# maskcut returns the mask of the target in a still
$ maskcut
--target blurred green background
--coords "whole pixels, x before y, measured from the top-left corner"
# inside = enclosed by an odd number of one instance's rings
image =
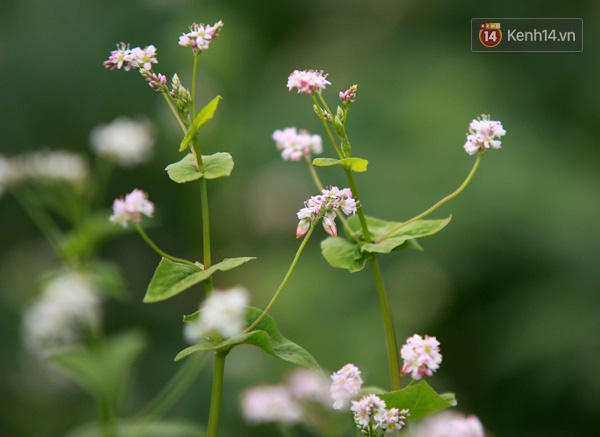
[[[209,183],[215,258],[256,255],[259,260],[216,278],[217,287],[244,284],[251,292],[254,306],[264,306],[286,271],[298,244],[294,237],[295,213],[315,190],[302,163],[282,162],[269,136],[276,129],[294,125],[324,135],[309,99],[286,91],[286,77],[294,69],[325,69],[332,84],[325,94],[331,106],[340,91],[357,82],[360,95],[350,114],[349,131],[356,155],[370,160],[369,172],[356,176],[367,214],[391,220],[409,219],[460,185],[474,161],[462,150],[469,121],[484,112],[501,121],[507,131],[501,150],[487,153],[473,182],[463,194],[435,214],[438,219],[453,213],[452,223],[438,236],[423,241],[424,253],[403,252],[381,258],[400,341],[416,332],[438,336],[445,359],[432,381],[439,390],[456,392],[461,410],[478,415],[487,429],[497,436],[596,436],[600,407],[600,352],[599,201],[597,140],[600,60],[596,32],[600,3],[592,1],[417,2],[341,0],[290,2],[279,1],[95,0],[3,0],[0,18],[0,153],[10,155],[50,146],[89,154],[89,130],[120,115],[148,115],[160,132],[156,153],[150,165],[115,172],[105,203],[137,187],[147,190],[157,207],[157,223],[150,233],[167,250],[189,258],[200,257],[199,191],[193,183],[181,187],[168,180],[163,167],[178,159],[179,131],[163,102],[136,73],[108,72],[101,64],[118,41],[159,47],[159,71],[171,76],[175,71],[189,85],[192,53],[177,45],[177,37],[194,21],[212,23],[222,18],[226,28],[200,60],[198,99],[203,104],[219,93],[224,99],[215,118],[201,134],[205,152],[229,151],[237,164],[231,177]],[[56,387],[47,369],[25,351],[20,340],[20,313],[36,292],[36,274],[58,263],[13,198],[0,199],[0,330],[0,434],[4,436],[59,436],[96,416],[92,402],[76,386]],[[334,370],[351,361],[359,366],[369,384],[387,384],[387,357],[376,295],[368,269],[354,275],[328,267],[313,239],[273,313],[283,333],[309,350],[326,369]],[[183,346],[181,315],[195,311],[202,292],[195,290],[160,304],[145,305],[140,302],[159,258],[132,234],[104,246],[101,256],[119,262],[131,293],[126,303],[108,303],[104,319],[108,333],[141,326],[152,344],[139,361],[127,410],[135,412],[160,389],[180,364],[172,359]],[[581,53],[471,53],[470,18],[479,17],[583,17],[585,50]],[[242,388],[259,383],[276,383],[291,367],[248,346],[234,350],[227,362],[222,436],[266,436],[274,431],[269,427],[247,427],[241,419],[237,401]],[[211,378],[209,365],[169,416],[206,423]],[[343,172],[332,168],[319,171],[325,183],[343,184]]]

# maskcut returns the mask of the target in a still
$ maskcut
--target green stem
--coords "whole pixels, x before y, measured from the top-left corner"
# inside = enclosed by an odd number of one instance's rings
[[[363,206],[359,196],[358,191],[352,172],[349,168],[343,167],[346,174],[350,187],[353,196],[358,203],[357,212],[361,226],[364,236],[365,241],[370,242],[372,241],[371,235],[367,225],[366,218],[364,212]]]
[[[201,200],[202,217],[203,239],[203,261],[205,270],[212,265],[211,258],[210,225],[208,199],[206,178],[200,178]],[[206,293],[211,293],[213,289],[213,284],[212,277],[211,277],[204,281],[204,285]]]
[[[162,92],[162,94],[164,98],[172,112],[179,124],[184,134],[187,132],[187,129],[177,110],[173,104],[171,100],[171,97],[166,93],[168,92]]]
[[[343,159],[343,156],[339,148],[331,131],[319,104],[313,92],[311,96],[316,107],[317,113],[321,120],[327,132],[328,136],[334,147],[340,159]]]
[[[113,411],[108,400],[103,396],[98,401],[99,416],[101,432],[103,437],[115,437],[114,420],[114,416]]]
[[[195,99],[196,85],[197,69],[198,65],[199,53],[194,53],[194,60],[192,77],[191,96],[192,103],[191,107],[192,111],[192,120],[194,120],[195,116]]]
[[[190,266],[197,270],[202,270],[199,266],[188,260],[172,256],[168,254],[159,248],[149,237],[140,225],[137,222],[135,225],[136,229],[145,242],[158,254],[162,257],[167,259],[173,262],[178,263],[185,264]]]
[[[207,432],[207,437],[217,437],[218,433],[218,429],[222,396],[225,360],[227,352],[214,352],[214,370],[212,391]]]
[[[299,259],[302,252],[314,230],[315,227],[313,223],[308,231],[299,247],[293,260],[283,280],[276,291],[271,300],[265,309],[261,314],[243,333],[244,334],[249,332],[256,327],[261,320],[267,315],[269,311],[272,307],[291,276],[292,273]]]
[[[465,189],[472,179],[478,168],[481,160],[481,154],[478,154],[475,163],[467,177],[461,185],[452,193],[442,199],[435,204],[431,207],[422,213],[398,225],[385,234],[377,240],[377,244],[383,241],[389,237],[394,233],[403,227],[428,215],[436,210],[441,206],[450,200],[457,196]]]

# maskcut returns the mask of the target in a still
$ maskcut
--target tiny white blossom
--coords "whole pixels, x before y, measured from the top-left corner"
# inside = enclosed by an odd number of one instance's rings
[[[190,32],[186,33],[179,37],[179,45],[183,47],[190,47],[197,54],[209,48],[211,42],[214,38],[218,37],[220,32],[224,25],[222,21],[219,21],[213,25],[209,25],[194,23],[190,26]]]
[[[490,120],[488,115],[482,115],[479,118],[472,121],[469,126],[469,130],[467,134],[467,140],[464,146],[465,151],[470,155],[472,155],[478,152],[482,153],[491,148],[498,149],[501,147],[501,143],[500,138],[504,136],[506,133],[500,121],[496,121]]]
[[[155,46],[151,45],[147,46],[143,49],[140,47],[130,48],[130,44],[121,43],[117,44],[117,50],[111,51],[109,58],[104,63],[105,67],[112,70],[121,69],[128,71],[132,69],[141,69],[149,71],[152,69],[152,64],[158,63],[157,56],[157,50]]]
[[[110,123],[105,125],[100,125],[94,128],[90,135],[91,146],[95,153],[114,161],[124,167],[131,167],[148,161],[152,153],[152,149],[155,142],[151,124],[147,121],[138,121],[125,117],[119,117]]]
[[[289,391],[284,386],[277,385],[273,386],[259,386],[248,388],[242,395],[241,402],[243,415],[246,421],[253,424],[273,422],[292,423],[300,421],[303,415],[302,408],[292,397]]]
[[[131,193],[127,194],[124,199],[122,198],[115,199],[113,203],[113,214],[110,218],[110,222],[120,224],[125,228],[130,222],[137,223],[141,223],[143,214],[148,217],[152,217],[155,209],[154,204],[148,200],[148,194],[138,189],[134,189]]]
[[[404,361],[402,371],[403,375],[410,373],[413,379],[418,380],[424,375],[430,376],[439,368],[442,361],[442,355],[440,354],[439,343],[435,337],[426,336],[422,337],[416,334],[406,340],[400,351],[401,356]]]
[[[419,422],[413,428],[411,424],[411,433],[412,437],[485,437],[484,429],[480,420],[475,415],[467,416],[457,412],[445,411],[429,417]]]
[[[313,196],[305,202],[305,207],[299,210],[297,214],[299,221],[296,230],[296,235],[298,238],[306,235],[312,224],[316,223],[320,219],[322,219],[322,224],[326,232],[333,237],[337,236],[337,228],[335,223],[336,211],[340,210],[347,215],[352,215],[356,213],[358,205],[352,194],[351,190],[347,188],[341,190],[337,187],[332,186],[327,189],[323,189],[320,195]]]
[[[197,343],[204,337],[216,333],[225,338],[233,337],[239,334],[243,331],[246,321],[245,317],[246,311],[246,307],[249,302],[249,293],[244,287],[238,286],[227,290],[214,290],[202,305],[200,309],[199,317],[194,321],[187,323],[184,329],[184,334],[187,340],[192,343]]]
[[[318,154],[322,153],[322,138],[318,135],[311,135],[307,130],[298,130],[294,127],[289,127],[282,130],[277,130],[273,133],[272,137],[276,144],[277,149],[281,151],[281,155],[284,160],[298,161],[304,157],[310,158],[312,154]]]
[[[327,75],[323,71],[307,70],[299,71],[301,70],[295,70],[289,75],[287,85],[289,91],[295,88],[297,89],[299,93],[310,95],[314,92],[319,92],[325,89],[327,85],[332,84],[326,79]]]
[[[375,394],[364,395],[359,401],[353,401],[351,408],[356,426],[360,429],[363,434],[372,435],[371,430],[375,430],[380,429],[387,433],[390,433],[401,429],[406,423],[404,422],[409,414],[408,410],[404,410],[400,411],[396,408],[386,409],[386,403]]]
[[[334,401],[333,408],[339,410],[346,407],[351,399],[358,394],[363,383],[360,370],[352,364],[346,364],[344,367],[331,375],[332,382],[330,386],[330,393],[331,397]]]

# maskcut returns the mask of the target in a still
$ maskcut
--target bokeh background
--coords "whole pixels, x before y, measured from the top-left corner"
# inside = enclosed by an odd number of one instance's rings
[[[179,133],[163,102],[136,73],[108,72],[101,64],[118,41],[158,46],[161,73],[177,73],[189,84],[192,54],[177,45],[177,38],[191,22],[225,21],[225,30],[201,58],[198,93],[200,103],[220,93],[224,99],[215,118],[201,133],[206,152],[229,151],[237,164],[231,177],[209,183],[215,257],[256,256],[258,260],[215,278],[219,288],[241,283],[250,289],[255,306],[264,306],[285,272],[298,245],[294,237],[295,213],[314,190],[304,165],[281,161],[270,138],[273,130],[293,125],[324,134],[308,98],[286,92],[285,81],[292,69],[324,68],[333,84],[325,93],[330,102],[352,83],[359,83],[359,97],[350,114],[349,131],[356,155],[370,160],[369,171],[356,177],[367,214],[391,220],[404,220],[423,210],[460,184],[474,161],[462,149],[469,120],[484,112],[501,121],[507,131],[502,150],[487,153],[473,182],[463,194],[434,214],[438,219],[453,214],[452,223],[437,236],[423,241],[424,253],[402,252],[381,258],[400,340],[416,332],[438,336],[445,361],[431,383],[442,391],[456,391],[461,411],[477,414],[489,431],[498,436],[596,436],[600,407],[600,322],[598,140],[599,65],[597,25],[600,3],[592,1],[418,2],[339,0],[291,2],[276,1],[98,0],[3,0],[0,18],[0,151],[5,156],[52,146],[89,154],[89,130],[122,115],[149,117],[160,134],[154,158],[149,165],[115,172],[104,203],[137,187],[149,192],[159,211],[151,235],[168,251],[192,258],[201,252],[200,207],[197,186],[172,184],[162,169],[178,158]],[[37,292],[36,273],[59,263],[12,197],[0,199],[0,434],[6,436],[59,436],[96,416],[91,399],[74,385],[53,384],[47,369],[23,348],[20,333],[22,310]],[[283,333],[309,350],[325,369],[334,370],[351,361],[359,366],[370,384],[387,384],[387,359],[377,299],[368,268],[356,275],[328,267],[313,239],[273,313]],[[134,234],[104,245],[101,256],[119,263],[129,288],[129,300],[105,304],[104,326],[108,333],[135,327],[145,331],[151,346],[139,360],[125,410],[134,413],[157,392],[179,366],[172,358],[183,346],[181,315],[195,311],[202,289],[190,291],[164,303],[145,305],[140,302],[159,258]],[[471,53],[470,18],[479,16],[584,18],[584,51],[580,53]],[[248,346],[234,350],[227,362],[222,436],[277,435],[270,427],[249,428],[242,420],[237,403],[242,388],[259,383],[276,383],[291,367]],[[212,367],[208,365],[169,416],[206,423]],[[330,168],[319,172],[325,183],[343,183],[343,173]]]

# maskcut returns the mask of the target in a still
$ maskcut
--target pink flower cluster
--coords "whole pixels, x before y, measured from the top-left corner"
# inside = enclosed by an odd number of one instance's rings
[[[386,409],[386,403],[373,393],[362,397],[359,401],[353,401],[351,410],[354,414],[355,423],[362,433],[370,435],[371,430],[381,429],[386,433],[391,433],[402,428],[405,424],[405,420],[409,415],[409,411],[405,409],[401,411],[396,408]]]
[[[277,149],[281,151],[281,155],[284,160],[298,161],[305,155],[308,159],[312,153],[317,154],[322,153],[322,140],[320,135],[311,135],[307,130],[298,130],[294,127],[289,127],[282,130],[277,130],[273,133],[272,137],[276,144]]]
[[[347,215],[355,214],[357,211],[357,203],[353,196],[352,192],[348,187],[341,190],[337,187],[333,186],[328,189],[323,189],[322,194],[312,197],[305,202],[305,207],[298,211],[297,216],[299,220],[296,231],[296,236],[299,238],[305,235],[313,224],[322,218],[324,230],[331,236],[337,237],[337,228],[335,222],[336,211],[340,210]]]
[[[403,345],[400,351],[403,360],[402,375],[410,374],[415,381],[421,379],[423,375],[431,376],[440,366],[442,358],[439,347],[440,344],[435,337],[430,337],[426,335],[422,338],[418,333],[407,339],[406,344]]]
[[[155,46],[151,45],[144,48],[136,47],[131,50],[129,44],[121,43],[117,45],[117,50],[112,51],[107,61],[104,62],[104,66],[112,70],[121,69],[128,71],[132,69],[144,69],[148,71],[152,69],[152,64],[158,63],[157,58],[157,50]]]
[[[339,410],[343,409],[354,396],[357,395],[360,390],[363,383],[360,370],[354,365],[349,363],[344,366],[339,370],[331,375],[332,383],[330,387],[330,391],[331,397],[334,401],[333,408]]]
[[[140,223],[142,220],[142,215],[152,217],[155,209],[154,204],[148,200],[148,194],[138,189],[134,189],[131,193],[127,194],[124,199],[122,198],[115,199],[113,206],[113,214],[110,218],[111,223],[118,223],[125,227],[131,222],[136,223]]]
[[[340,91],[339,93],[339,97],[342,102],[342,104],[347,105],[354,103],[356,99],[356,95],[358,86],[353,84],[350,88],[345,91]]]
[[[219,21],[212,26],[209,25],[193,23],[190,27],[190,32],[186,33],[179,37],[179,45],[183,47],[191,47],[196,54],[208,49],[211,41],[218,36],[223,26],[223,21]]]
[[[327,75],[323,71],[307,70],[300,71],[296,70],[289,75],[287,85],[289,91],[295,88],[297,89],[299,93],[310,95],[314,92],[319,92],[325,89],[325,87],[331,83],[326,80]]]
[[[467,140],[464,146],[465,151],[470,155],[480,152],[482,153],[491,148],[498,149],[501,147],[501,143],[500,138],[506,134],[506,133],[500,121],[494,121],[489,119],[489,115],[482,115],[471,122],[469,126],[469,130],[467,134]]]

